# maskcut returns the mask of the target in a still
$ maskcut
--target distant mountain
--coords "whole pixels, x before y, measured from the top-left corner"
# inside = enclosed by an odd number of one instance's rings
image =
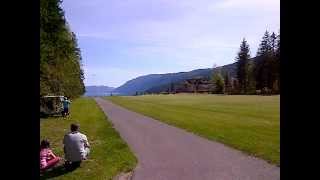
[[[112,92],[113,92],[115,88],[114,87],[102,86],[86,86],[85,89],[86,87],[86,91],[84,95],[85,96],[103,96],[108,95]]]
[[[156,92],[160,91],[169,87],[171,83],[178,83],[183,81],[187,79],[195,78],[199,78],[199,77],[207,79],[211,77],[213,72],[217,70],[219,68],[224,72],[228,72],[232,78],[236,76],[236,63],[232,63],[227,65],[215,68],[201,69],[199,69],[188,72],[171,73],[165,74],[152,74],[138,77],[127,82],[121,86],[115,89],[115,91],[125,95],[133,95],[137,92]]]

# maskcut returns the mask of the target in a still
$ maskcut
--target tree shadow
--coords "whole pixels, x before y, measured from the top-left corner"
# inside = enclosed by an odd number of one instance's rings
[[[65,118],[68,116],[64,116],[61,114],[53,114],[51,115],[40,113],[40,119],[44,119],[57,118],[62,118],[60,117]]]
[[[51,170],[40,173],[40,180],[43,180],[52,178],[60,176],[71,172],[78,168],[79,167],[67,168],[63,165],[59,165],[59,166],[52,168]]]

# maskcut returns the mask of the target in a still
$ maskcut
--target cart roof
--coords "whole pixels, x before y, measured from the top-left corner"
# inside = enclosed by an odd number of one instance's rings
[[[54,96],[50,95],[52,96],[42,96],[42,98],[55,98],[60,97],[58,98],[63,98],[65,96]]]

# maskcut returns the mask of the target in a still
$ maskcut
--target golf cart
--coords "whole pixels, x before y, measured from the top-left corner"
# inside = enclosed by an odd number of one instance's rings
[[[43,117],[58,115],[63,115],[63,104],[64,96],[41,96],[40,99],[40,116]]]

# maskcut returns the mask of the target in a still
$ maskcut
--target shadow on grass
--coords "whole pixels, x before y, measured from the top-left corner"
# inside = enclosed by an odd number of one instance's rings
[[[52,178],[60,176],[71,172],[77,169],[78,167],[69,168],[65,168],[64,164],[59,166],[55,167],[48,171],[40,173],[40,180],[43,180]]]
[[[63,112],[51,114],[47,114],[42,112],[40,112],[40,118],[45,119],[51,118],[54,117],[52,118],[61,117],[65,117],[70,116],[70,114],[65,116],[64,114],[63,116]]]
[[[64,120],[62,119],[67,119],[71,116],[70,115],[66,116],[58,115],[40,115],[40,121],[51,120],[49,119],[54,119],[58,118]]]

